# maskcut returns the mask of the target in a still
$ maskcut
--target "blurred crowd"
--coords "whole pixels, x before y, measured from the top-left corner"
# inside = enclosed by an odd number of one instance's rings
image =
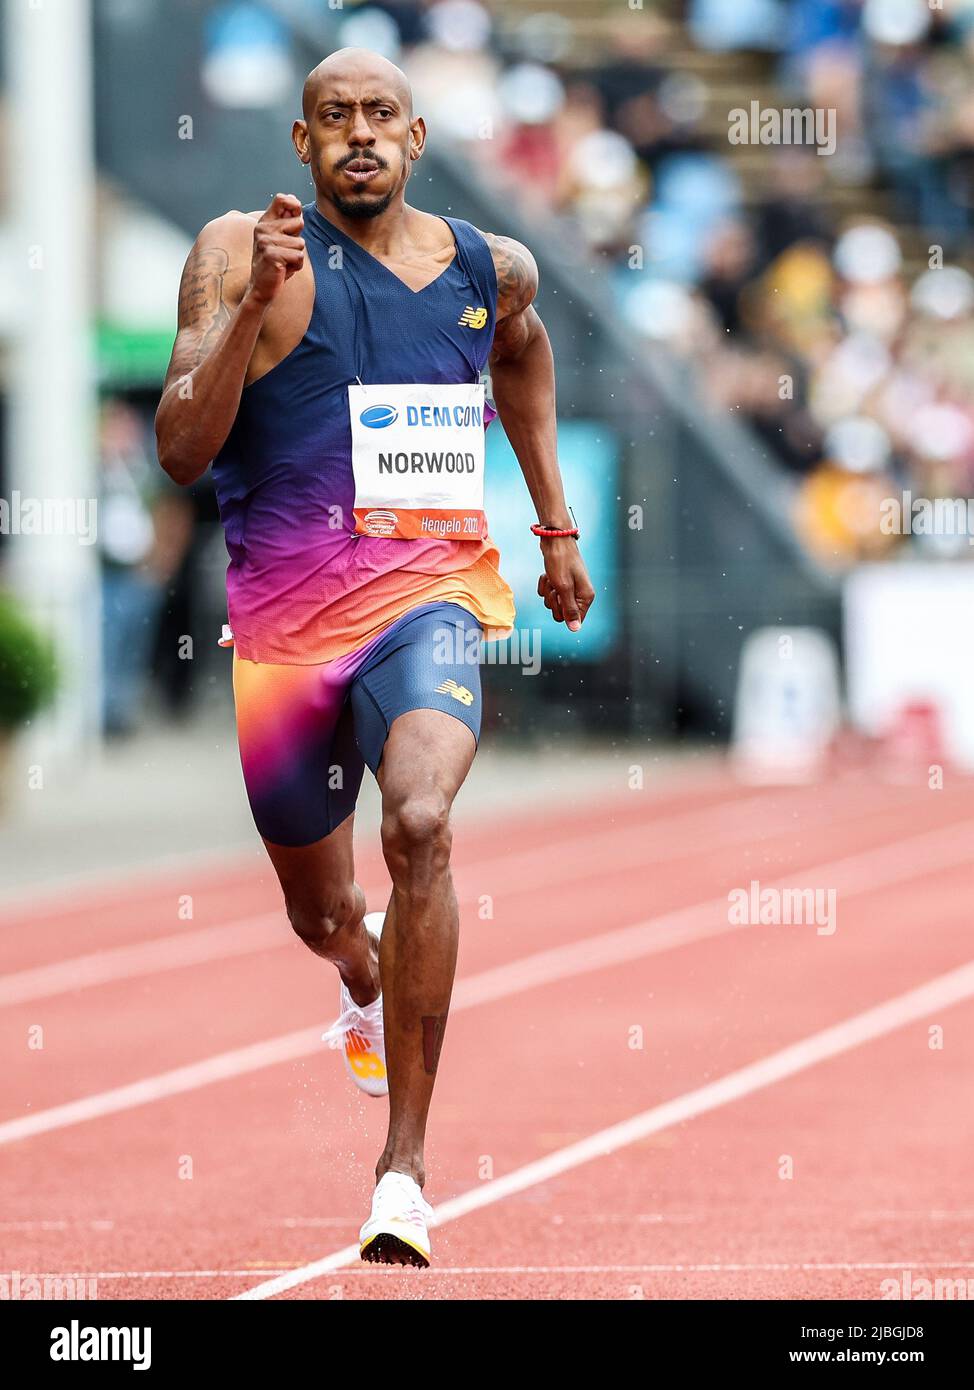
[[[928,498],[969,494],[974,459],[974,281],[962,264],[974,207],[974,0],[745,0],[600,6],[596,0],[550,8],[463,0],[367,0],[341,21],[340,42],[372,47],[405,64],[418,104],[439,136],[446,132],[524,214],[551,218],[564,242],[606,263],[623,317],[634,335],[693,365],[709,398],[746,419],[766,443],[768,454],[800,478],[798,517],[808,543],[827,563],[842,565],[890,551],[904,538],[876,525],[881,501],[906,489]],[[765,106],[833,109],[838,139],[827,157],[809,145],[752,145],[742,154],[727,138],[729,111],[757,99]],[[965,538],[915,535],[910,543],[955,554]],[[321,0],[290,0],[310,13]]]
[[[171,484],[156,462],[151,413],[146,406],[110,396],[102,402],[99,425],[98,547],[102,594],[103,730],[109,737],[123,737],[135,731],[141,720],[150,670],[156,674],[156,690],[171,715],[180,713],[188,700],[193,651],[185,646],[193,629],[191,552],[197,511],[197,498]]]

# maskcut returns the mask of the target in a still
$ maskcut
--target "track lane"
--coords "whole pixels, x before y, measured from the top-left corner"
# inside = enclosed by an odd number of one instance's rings
[[[174,1068],[213,1066],[222,1076],[221,1051],[244,1048],[266,1041],[271,1058],[292,1052],[289,1040],[297,1031],[324,1027],[322,992],[333,980],[284,927],[281,947],[236,959],[222,959],[136,981],[107,984],[96,990],[0,1010],[0,1045],[10,1057],[26,1051],[26,1065],[11,1069],[3,1085],[8,1123],[0,1122],[0,1142],[7,1141],[18,1110],[40,1111],[97,1097],[99,1077],[107,1090],[131,1085]],[[529,984],[596,967],[602,959],[635,959],[694,937],[727,933],[726,884],[740,884],[740,849],[735,846],[710,855],[694,886],[720,886],[713,898],[648,919],[644,927],[633,926],[632,917],[644,904],[643,890],[636,875],[619,876],[605,857],[538,899],[539,889],[516,880],[495,884],[497,915],[487,923],[469,919],[462,939],[456,1005],[520,991]],[[930,862],[940,865],[967,859],[968,833],[963,822],[942,830],[922,831],[892,845],[883,844],[816,865],[795,866],[795,882],[824,878],[851,892],[869,886],[877,875],[907,880]],[[653,898],[675,903],[687,895],[686,855],[663,864],[653,883]],[[780,864],[782,852],[770,835],[761,846],[762,863]],[[828,822],[829,845],[849,844],[846,828]],[[84,1022],[95,1001],[106,1026],[92,1030]],[[616,882],[608,905],[599,889],[606,874]],[[45,1029],[42,1050],[26,1046],[37,1026]],[[874,840],[877,828],[858,820],[855,832]],[[146,1048],[158,1062],[148,1073],[140,1059]],[[307,1053],[317,1049],[317,1036],[311,1032],[303,1046]],[[289,1025],[285,1035],[272,1026],[278,1016]],[[120,1047],[129,1038],[140,1040],[136,1050]],[[506,962],[489,973],[499,952]]]
[[[921,979],[935,960],[956,961],[967,935],[963,911],[970,878],[962,864],[913,884],[866,896],[849,930],[805,944],[796,956],[783,927],[745,932],[599,972],[597,989],[583,976],[455,1014],[433,1116],[434,1201],[469,1179],[470,1163],[485,1146],[483,1122],[470,1096],[503,1094],[511,1099],[511,1126],[495,1105],[489,1126],[495,1167],[537,1157],[539,1133],[549,1146],[580,1130],[594,1096],[597,1123],[610,1121],[645,1088],[618,1074],[614,1020],[628,1026],[640,1002],[666,994],[677,1002],[656,1021],[666,1045],[652,1056],[658,1087],[699,1082],[716,1054],[721,1063],[742,1059],[804,1021],[789,987],[800,969],[811,1017],[844,1000],[846,975],[856,998],[869,999],[870,962],[883,961],[882,981]],[[21,1269],[66,1269],[79,1248],[102,1270],[257,1269],[305,1260],[355,1235],[383,1125],[376,1108],[348,1090],[339,1069],[310,1058],[223,1084],[217,1092],[187,1096],[19,1145],[28,1179],[17,1187],[28,1221],[49,1225],[5,1234],[16,1239]],[[564,914],[534,910],[530,892],[510,899],[509,908],[466,938],[474,961],[487,967],[522,951],[535,930],[547,941],[552,915],[561,934],[586,933],[609,914],[604,892],[573,885]],[[457,1275],[457,1290],[548,1289],[537,1296],[578,1296],[577,1276],[527,1273]],[[132,1280],[133,1288],[111,1285],[110,1296],[224,1296],[242,1287],[236,1279]],[[135,1032],[117,1034],[138,1057],[167,1044],[164,1026],[143,1043],[167,1005],[154,997],[127,1015]],[[736,878],[793,853],[788,832],[736,857]],[[118,1024],[114,1006],[92,1018],[91,1005],[106,994],[101,988],[86,992],[66,1034]],[[544,1019],[553,1017],[552,1037],[570,1019],[583,1067],[572,1067],[544,1041]],[[646,902],[646,881],[629,867],[614,886],[610,904]],[[437,1239],[437,1259],[476,1270],[499,1258],[493,1246],[461,1259],[448,1259],[446,1228]],[[289,972],[277,1003],[291,1018],[309,980]],[[700,873],[687,875],[700,846],[675,862],[684,895],[701,887]],[[814,831],[815,846],[851,845],[849,824]],[[957,809],[928,796],[907,828]],[[340,1288],[344,1296],[372,1296],[373,1283],[356,1270]],[[182,993],[173,998],[172,982],[197,970],[166,976],[169,1017],[184,1018]],[[904,822],[903,807],[883,803],[872,827]],[[195,1179],[180,1182],[173,1170],[181,1152],[196,1157]],[[432,1285],[413,1287],[421,1296],[451,1296],[445,1273]],[[614,1254],[592,1278],[604,1289],[620,1261]],[[235,962],[246,975],[256,967],[265,994],[264,956]],[[203,968],[212,992],[214,975],[236,996],[222,964]],[[521,1149],[525,1108],[540,1128]],[[686,1236],[678,1201],[666,1228]],[[537,1263],[522,1246],[509,1271]],[[749,988],[764,979],[765,1013]],[[483,1212],[457,1223],[454,1234],[487,1217]],[[281,1172],[286,1172],[290,1210],[281,1203]],[[78,1194],[77,1173],[83,1173],[92,1191]],[[664,866],[659,887],[663,896],[672,889]],[[719,856],[713,862],[716,877],[727,868]],[[491,1038],[490,1057],[484,1058],[483,1037]],[[765,957],[769,972],[753,974]],[[98,1046],[110,1063],[112,1047]]]

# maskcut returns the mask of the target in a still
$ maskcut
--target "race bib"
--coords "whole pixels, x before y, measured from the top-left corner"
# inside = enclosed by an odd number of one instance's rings
[[[485,387],[480,383],[433,385],[415,384],[348,386],[351,427],[355,530],[360,535],[400,539],[430,538],[479,541],[486,533],[484,506],[485,439],[484,420]]]

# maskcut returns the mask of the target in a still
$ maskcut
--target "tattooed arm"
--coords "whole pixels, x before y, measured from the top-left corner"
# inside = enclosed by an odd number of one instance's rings
[[[204,227],[186,262],[179,293],[178,330],[155,422],[160,464],[175,482],[188,485],[200,478],[227,438],[237,412],[246,375],[267,309],[287,279],[303,264],[304,244],[299,235],[303,223],[299,201],[291,195],[277,195],[258,222],[242,213],[229,213]]]
[[[538,271],[533,256],[524,246],[510,238],[485,234],[494,262],[498,285],[495,335],[490,362],[493,393],[498,413],[521,467],[540,522],[560,530],[574,527],[565,499],[557,457],[554,360],[546,330],[532,304],[538,289]],[[539,580],[538,592],[556,621],[565,621],[571,630],[577,630],[595,596],[575,541],[567,537],[541,540],[545,571]]]

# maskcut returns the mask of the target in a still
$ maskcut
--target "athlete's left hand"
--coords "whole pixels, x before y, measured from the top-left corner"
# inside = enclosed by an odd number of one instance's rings
[[[565,622],[572,632],[578,631],[585,616],[596,595],[575,540],[567,537],[540,539],[546,572],[539,578],[538,593],[556,622]]]

